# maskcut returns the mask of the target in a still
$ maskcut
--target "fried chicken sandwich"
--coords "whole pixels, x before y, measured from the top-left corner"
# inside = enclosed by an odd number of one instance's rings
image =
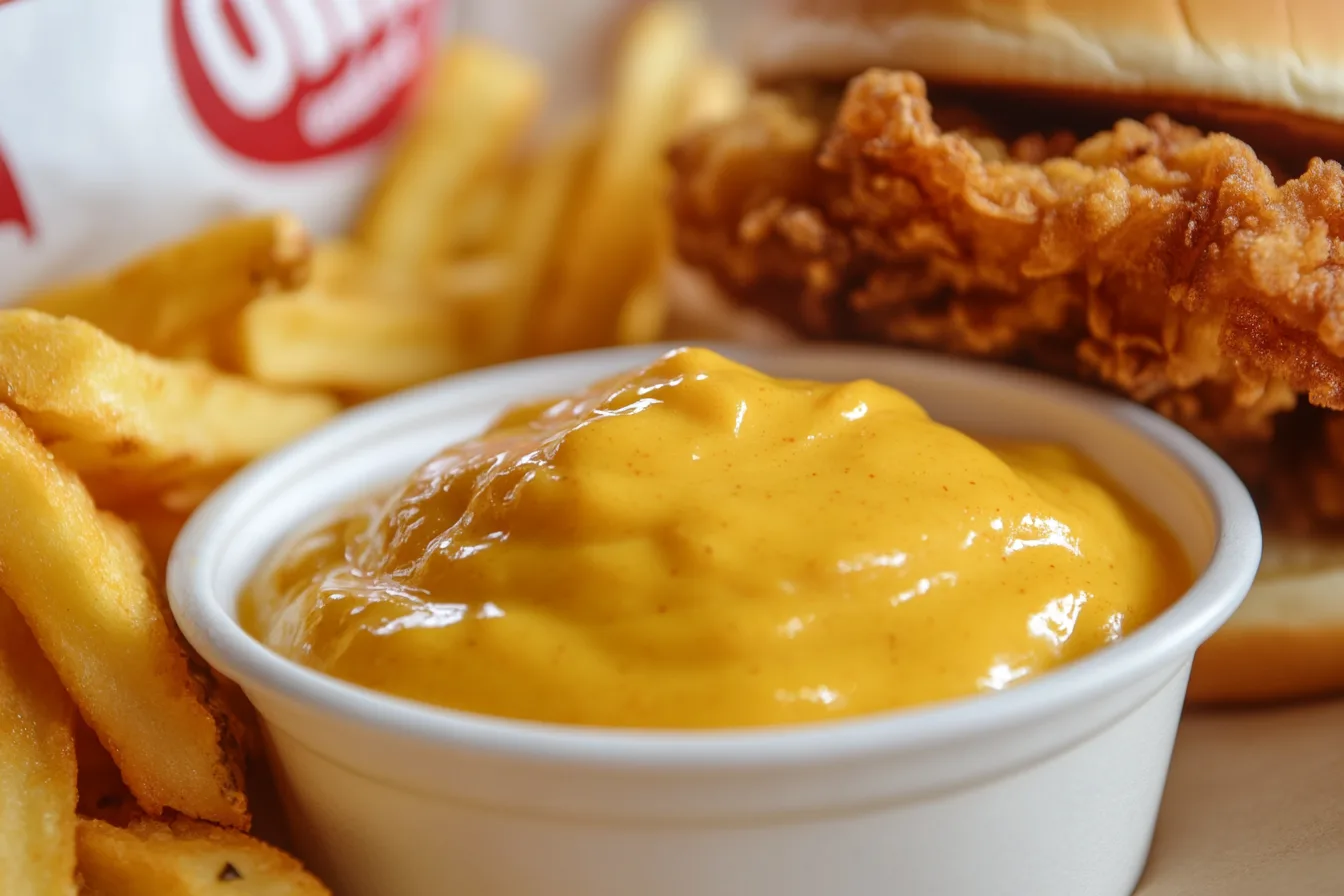
[[[1344,170],[1344,59],[1334,36],[1344,31],[1344,6],[1320,0],[1268,3],[1167,0],[1035,2],[1028,0],[779,0],[753,4],[745,53],[760,87],[742,114],[688,135],[674,151],[673,207],[681,258],[711,276],[732,301],[765,311],[808,337],[886,342],[1026,365],[1120,392],[1181,423],[1227,457],[1256,495],[1268,537],[1261,576],[1242,610],[1198,656],[1190,690],[1194,700],[1246,700],[1302,696],[1344,689]]]

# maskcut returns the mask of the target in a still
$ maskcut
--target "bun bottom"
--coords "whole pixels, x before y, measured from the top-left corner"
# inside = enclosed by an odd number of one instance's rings
[[[1293,628],[1244,630],[1237,628],[1221,631],[1202,647],[1196,656],[1187,693],[1187,702],[1199,704],[1227,704],[1277,702],[1344,693],[1344,626],[1317,630]]]
[[[1221,704],[1281,701],[1344,693],[1344,543],[1282,538],[1267,540],[1260,576],[1241,608],[1196,654],[1186,699],[1191,702]]]

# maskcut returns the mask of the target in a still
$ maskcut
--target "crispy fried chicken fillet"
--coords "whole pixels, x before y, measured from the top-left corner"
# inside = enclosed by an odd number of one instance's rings
[[[692,135],[674,151],[674,204],[681,257],[712,274],[730,295],[782,318],[809,336],[871,339],[1017,361],[1104,384],[1155,407],[1224,452],[1254,486],[1271,468],[1276,421],[1300,403],[1344,410],[1344,171],[1338,163],[1313,160],[1301,176],[1281,183],[1249,146],[1225,134],[1206,134],[1156,114],[1142,123],[1128,119],[1081,142],[1067,134],[1000,140],[968,118],[948,132],[938,126],[922,80],[914,74],[872,69],[851,81],[837,109],[816,97],[761,94],[740,118]],[[1312,503],[1321,515],[1344,519],[1344,427],[1335,415],[1306,408],[1293,414],[1295,439],[1312,446],[1310,459],[1292,468],[1294,481],[1260,489]]]

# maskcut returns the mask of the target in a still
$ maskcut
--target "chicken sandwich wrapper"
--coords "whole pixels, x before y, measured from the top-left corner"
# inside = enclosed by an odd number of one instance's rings
[[[380,164],[385,140],[409,104],[442,34],[448,9],[438,0],[123,0],[112,5],[63,0],[0,0],[0,304],[11,304],[37,286],[105,268],[227,215],[287,208],[319,235],[333,234],[346,226]]]

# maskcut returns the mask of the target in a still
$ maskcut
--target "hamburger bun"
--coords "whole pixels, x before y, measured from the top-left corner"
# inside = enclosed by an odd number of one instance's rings
[[[1193,124],[1226,129],[1254,144],[1260,136],[1318,145],[1308,153],[1344,157],[1344,47],[1335,36],[1344,32],[1344,5],[1330,0],[1284,0],[1278,3],[1222,0],[1071,0],[1047,4],[1029,0],[786,0],[761,5],[740,25],[739,53],[759,80],[846,79],[871,66],[913,70],[932,84],[1011,89],[1018,93],[1068,97],[1086,104],[1104,103],[1126,112],[1164,111]]]
[[[1212,703],[1254,702],[1309,697],[1344,691],[1344,544],[1339,542],[1268,534],[1259,577],[1245,602],[1229,622],[1197,652],[1187,696],[1191,702]]]

